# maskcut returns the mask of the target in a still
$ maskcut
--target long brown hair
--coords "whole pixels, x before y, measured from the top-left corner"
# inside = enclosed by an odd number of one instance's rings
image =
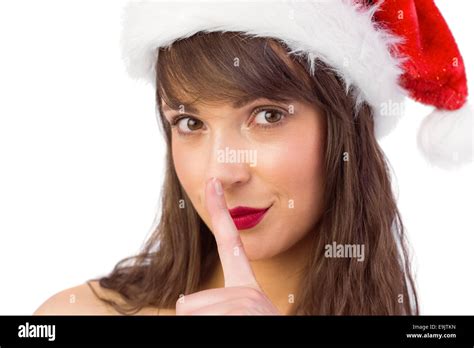
[[[169,124],[161,115],[161,99],[173,108],[201,101],[231,101],[236,105],[257,97],[284,100],[291,98],[308,101],[320,110],[326,119],[325,170],[325,208],[314,232],[312,249],[292,314],[365,315],[419,314],[418,302],[410,267],[410,260],[403,226],[392,191],[388,164],[374,136],[373,110],[366,103],[356,109],[352,89],[346,91],[344,83],[331,68],[319,61],[312,77],[305,57],[288,54],[289,50],[283,43],[271,38],[250,37],[238,32],[200,32],[188,38],[177,41],[168,47],[159,49],[156,65],[156,103],[160,124],[166,137],[167,151],[166,169],[159,223],[139,254],[121,260],[109,275],[98,278],[100,286],[120,294],[124,301],[120,303],[102,298],[122,314],[134,314],[144,307],[173,308],[180,295],[196,292],[210,274],[218,259],[215,239],[192,205],[177,177],[171,156],[171,134]],[[339,244],[356,244],[365,246],[365,262],[359,262],[354,258],[329,258],[324,255],[325,247],[335,241]]]

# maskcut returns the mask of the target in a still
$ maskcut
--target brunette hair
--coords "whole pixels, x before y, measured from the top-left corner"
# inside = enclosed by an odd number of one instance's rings
[[[392,190],[389,169],[385,157],[374,136],[373,110],[366,104],[356,105],[353,89],[346,90],[344,83],[330,67],[319,61],[312,75],[305,56],[292,54],[285,44],[273,38],[255,37],[236,32],[200,32],[192,36],[175,42],[168,47],[158,49],[156,65],[156,106],[167,144],[167,162],[159,223],[139,254],[121,260],[109,275],[97,279],[101,287],[119,293],[124,300],[121,304],[101,297],[121,314],[133,314],[145,307],[174,308],[180,295],[196,292],[219,260],[214,236],[197,213],[177,177],[171,156],[171,130],[161,111],[161,99],[172,108],[201,101],[231,101],[237,106],[258,97],[284,101],[292,98],[309,102],[320,110],[326,122],[324,211],[314,231],[312,250],[295,302],[293,314],[314,315],[404,315],[419,314],[418,303],[404,229]],[[324,255],[325,246],[334,242],[341,244],[357,244],[365,246],[365,262],[359,262],[353,258],[329,258]],[[184,200],[184,209],[179,207],[180,200]]]

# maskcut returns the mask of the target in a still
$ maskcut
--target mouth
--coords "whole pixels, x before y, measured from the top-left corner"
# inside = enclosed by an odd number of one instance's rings
[[[255,208],[240,206],[234,208],[229,210],[231,216],[237,229],[240,230],[249,229],[255,226],[262,220],[266,213],[271,207],[271,204],[269,207],[261,209],[262,208]]]

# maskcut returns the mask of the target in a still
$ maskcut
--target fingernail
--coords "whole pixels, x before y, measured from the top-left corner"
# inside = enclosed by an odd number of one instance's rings
[[[215,191],[217,194],[218,195],[223,195],[223,191],[222,186],[220,182],[217,178],[213,178],[214,182]]]

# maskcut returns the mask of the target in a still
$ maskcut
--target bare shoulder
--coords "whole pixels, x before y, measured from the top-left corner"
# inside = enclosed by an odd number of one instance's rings
[[[32,315],[121,315],[121,313],[117,312],[112,306],[99,299],[98,296],[107,300],[111,300],[118,303],[123,303],[121,299],[120,295],[111,290],[102,288],[98,281],[90,281],[90,282],[66,289],[55,294],[46,300]],[[139,311],[136,315],[174,315],[176,310],[168,309],[161,309],[150,307],[146,307]]]
[[[98,281],[91,281],[91,282],[83,284],[60,291],[49,298],[32,314],[35,315],[110,315],[119,314],[109,305],[99,299],[94,293],[91,287],[95,290],[98,295],[107,299],[113,299],[118,296],[113,294],[111,291],[101,288]]]

